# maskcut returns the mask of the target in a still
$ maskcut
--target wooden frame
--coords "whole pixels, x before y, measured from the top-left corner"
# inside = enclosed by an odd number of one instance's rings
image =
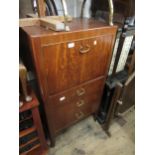
[[[124,84],[123,84],[119,82],[116,84],[116,88],[115,88],[114,92],[110,105],[107,116],[105,123],[102,126],[103,130],[104,129],[108,136],[112,136],[111,135],[109,131],[110,125],[112,121],[115,116],[118,117],[122,116],[119,113],[119,109],[121,105],[122,107],[123,102],[124,101],[122,101],[125,90],[129,84],[133,79],[135,76],[135,72],[131,72],[133,73],[129,75],[127,80],[126,80]]]
[[[114,116],[115,110],[117,106],[117,104],[120,104],[118,102],[120,98],[122,91],[123,86],[119,81],[116,85],[116,87],[113,95],[112,100],[110,104],[110,105],[107,116],[105,123],[102,125],[102,127],[109,137],[110,135],[111,137],[110,131],[109,133],[109,128],[112,120]]]
[[[44,0],[37,0],[37,4],[38,12],[39,17],[44,17],[45,15],[45,7]]]
[[[32,26],[41,26],[46,27],[55,31],[60,31],[65,30],[65,26],[64,21],[67,20],[68,22],[72,21],[72,17],[70,16],[65,17],[63,16],[46,16],[48,17],[44,17],[30,18],[24,18],[19,20],[19,27]]]
[[[35,137],[39,139],[40,143],[40,145],[35,145],[37,146],[33,148],[24,153],[21,153],[21,155],[26,155],[24,154],[31,155],[36,154],[37,148],[38,150],[40,155],[44,155],[46,154],[48,150],[48,146],[46,141],[43,129],[40,116],[39,111],[39,104],[38,100],[35,95],[33,91],[31,89],[31,95],[33,99],[28,103],[24,102],[23,106],[19,109],[20,114],[21,113],[28,110],[31,110],[32,114],[33,121],[34,123],[34,127],[29,128],[24,130],[24,131],[19,132],[19,138],[20,138],[28,134],[34,132],[32,131],[37,131],[38,135],[38,137]]]

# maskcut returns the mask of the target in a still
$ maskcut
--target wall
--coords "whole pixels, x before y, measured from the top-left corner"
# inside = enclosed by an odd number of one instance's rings
[[[83,0],[66,0],[68,12],[68,14],[72,16],[73,17],[80,17],[81,9],[82,4]],[[89,12],[90,8],[91,0],[87,0],[85,5],[84,12],[84,17],[90,18],[88,17],[90,17],[90,10]],[[59,15],[63,15],[63,11],[62,7],[61,0],[55,0],[56,5],[58,10]]]
[[[26,14],[29,13],[33,13],[32,3],[31,0],[19,0],[19,18],[26,18]]]
[[[73,17],[80,17],[81,9],[82,4],[83,0],[66,0],[67,8],[69,16],[70,14]],[[31,0],[19,0],[19,12],[20,18],[22,18],[26,17],[26,14],[29,13],[33,13],[32,4]],[[90,16],[90,8],[91,0],[87,0],[85,5],[84,12],[84,17],[85,17],[89,18]],[[55,0],[56,5],[58,10],[58,14],[61,15],[63,15],[63,10],[61,0]]]

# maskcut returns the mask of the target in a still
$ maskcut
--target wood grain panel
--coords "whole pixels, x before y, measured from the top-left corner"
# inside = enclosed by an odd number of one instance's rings
[[[106,36],[102,37],[99,37],[85,40],[59,44],[54,45],[50,46],[44,47],[42,51],[43,56],[44,74],[46,74],[47,85],[48,89],[49,95],[63,91],[77,85],[81,84],[85,82],[96,78],[100,76],[104,76],[105,75],[105,71],[107,67],[107,59],[108,61],[111,45],[110,47],[111,43],[112,36]],[[89,47],[89,51],[86,53],[81,54],[80,50],[87,50]],[[74,48],[68,48],[68,47],[70,43],[74,44]]]

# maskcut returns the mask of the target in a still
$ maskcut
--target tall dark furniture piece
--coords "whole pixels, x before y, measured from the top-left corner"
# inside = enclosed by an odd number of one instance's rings
[[[135,47],[134,37],[135,33],[134,28],[134,18],[126,18],[128,19],[124,22],[124,26],[121,33],[117,33],[118,37],[117,39],[119,39],[118,48],[114,48],[113,57],[110,68],[109,75],[106,81],[104,93],[102,98],[102,102],[100,110],[97,118],[100,123],[101,123],[104,130],[110,135],[109,130],[110,124],[114,116],[119,116],[123,113],[135,105],[135,94],[134,88],[135,90],[134,74],[135,66],[134,68],[135,60],[135,56],[134,45]],[[115,46],[117,45],[117,41],[116,40]]]
[[[50,137],[52,144],[54,144],[55,140],[55,136],[59,134],[63,130],[75,123],[90,115],[94,115],[95,116],[98,111],[104,87],[105,80],[108,72],[109,66],[111,59],[113,46],[115,39],[115,35],[117,30],[117,26],[109,26],[101,22],[90,19],[75,19],[68,24],[70,28],[70,32],[55,32],[44,28],[39,26],[22,27],[20,30],[20,34],[21,46],[23,52],[30,53],[32,58],[34,67],[38,82],[45,110]]]

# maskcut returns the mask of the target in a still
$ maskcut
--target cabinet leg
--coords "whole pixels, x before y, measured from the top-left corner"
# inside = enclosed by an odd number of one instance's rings
[[[111,133],[107,130],[108,131],[104,130],[105,132],[108,136],[109,137],[111,137]]]
[[[52,138],[49,134],[49,145],[50,147],[54,147],[55,145],[55,137],[53,135]]]
[[[106,124],[102,125],[101,125],[103,130],[104,130],[108,137],[111,137],[111,133],[109,131],[109,126]]]
[[[93,115],[94,121],[97,121],[97,114],[95,112]]]

